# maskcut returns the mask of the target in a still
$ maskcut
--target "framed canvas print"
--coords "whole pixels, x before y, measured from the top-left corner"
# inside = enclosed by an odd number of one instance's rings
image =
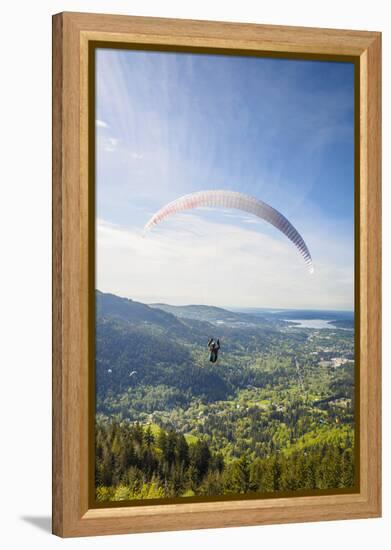
[[[53,17],[53,533],[72,536],[235,526],[285,522],[377,517],[381,514],[380,433],[380,43],[380,33],[69,13]]]

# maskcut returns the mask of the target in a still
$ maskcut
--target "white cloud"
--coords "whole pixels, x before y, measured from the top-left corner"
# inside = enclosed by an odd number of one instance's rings
[[[101,120],[97,119],[96,122],[96,126],[98,127],[107,128],[108,126],[109,125],[105,122]]]
[[[131,158],[135,160],[139,160],[143,159],[143,155],[136,152],[131,152],[130,155]]]
[[[205,220],[194,214],[184,214],[176,216],[143,236],[142,229],[127,229],[99,220],[97,226],[97,288],[145,302],[161,301],[174,304],[200,303],[224,306],[322,308],[351,308],[353,303],[353,272],[348,257],[345,263],[338,261],[344,257],[344,243],[323,246],[328,237],[314,236],[312,240],[318,252],[314,275],[309,274],[302,259],[289,241],[277,232],[274,236],[255,229]]]
[[[105,140],[104,145],[104,150],[108,152],[113,152],[116,150],[118,143],[118,139],[110,137],[109,137]]]

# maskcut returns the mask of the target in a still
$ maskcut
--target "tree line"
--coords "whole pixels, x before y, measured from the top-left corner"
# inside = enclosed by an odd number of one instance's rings
[[[183,435],[173,430],[154,430],[149,426],[114,421],[96,423],[96,454],[95,467],[96,497],[98,501],[143,499],[201,495],[208,496],[257,492],[265,493],[269,492],[345,488],[354,485],[354,459],[352,448],[341,442],[321,442],[288,452],[277,452],[269,457],[251,459],[245,455],[228,463],[220,452],[213,452],[207,442],[201,438],[189,443]]]

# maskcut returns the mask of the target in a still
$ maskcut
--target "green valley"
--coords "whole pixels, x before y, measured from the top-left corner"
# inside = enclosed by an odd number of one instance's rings
[[[144,498],[179,497],[348,488],[354,485],[354,334],[351,317],[334,312],[308,313],[262,310],[251,312],[241,312],[206,306],[171,306],[164,304],[148,305],[97,291],[96,300],[96,487],[98,500],[130,500]],[[207,343],[211,336],[220,338],[221,346],[218,363],[209,362]],[[326,328],[308,328],[295,321],[305,318],[326,320],[331,325]]]

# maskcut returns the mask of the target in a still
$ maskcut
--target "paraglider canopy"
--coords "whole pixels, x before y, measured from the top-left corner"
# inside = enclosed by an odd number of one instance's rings
[[[164,206],[152,216],[145,226],[145,231],[149,230],[171,215],[200,207],[216,207],[237,209],[254,215],[266,221],[275,227],[285,235],[295,246],[307,265],[310,273],[314,272],[311,255],[305,242],[301,235],[289,221],[278,211],[268,204],[254,197],[249,196],[239,192],[220,190],[209,190],[207,191],[201,191],[183,196],[171,202]]]

